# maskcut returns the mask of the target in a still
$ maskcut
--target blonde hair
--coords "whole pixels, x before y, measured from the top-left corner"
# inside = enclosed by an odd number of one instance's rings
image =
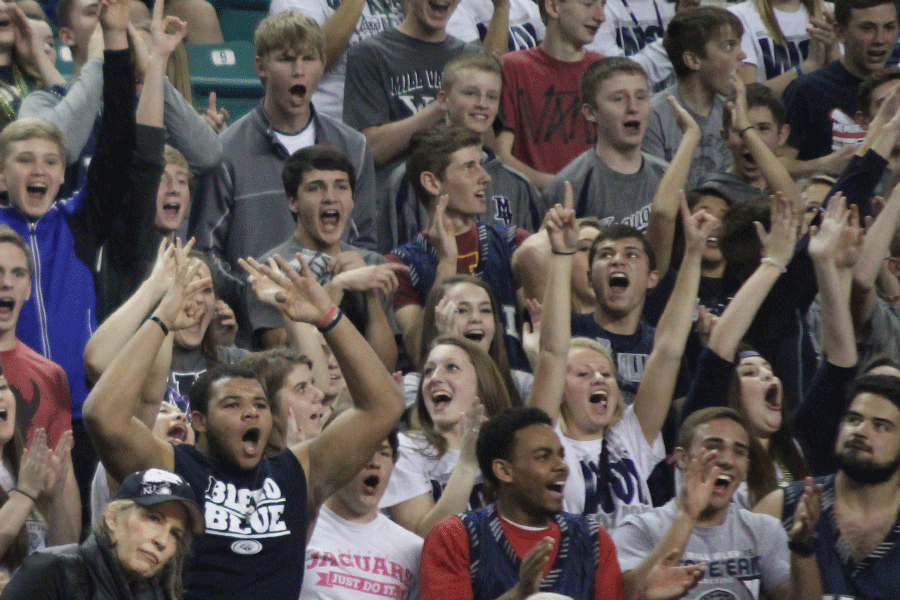
[[[7,125],[0,133],[0,162],[4,162],[9,154],[11,145],[16,142],[34,139],[42,139],[56,144],[60,152],[61,158],[65,162],[66,154],[66,140],[61,130],[53,123],[44,119],[36,118],[20,118]]]
[[[441,89],[448,94],[457,82],[463,70],[474,70],[495,75],[502,81],[502,75],[500,66],[496,58],[484,52],[471,52],[462,54],[451,60],[445,65],[442,76]]]
[[[288,11],[269,16],[262,20],[256,30],[254,37],[254,42],[256,49],[256,56],[262,58],[273,52],[288,48],[304,51],[312,50],[318,53],[320,59],[324,61],[325,51],[325,41],[323,32],[317,22],[310,17],[295,11]]]
[[[570,360],[573,354],[581,350],[587,350],[595,352],[605,358],[613,371],[616,369],[615,363],[607,349],[594,339],[583,337],[573,337],[570,343],[568,355]],[[616,377],[616,388],[618,392],[612,418],[604,433],[619,422],[622,418],[624,414],[625,406],[618,383],[618,377]],[[561,418],[558,423],[563,434],[568,436],[568,428],[565,418],[565,402],[562,402],[560,412]]]
[[[775,16],[771,0],[754,0],[754,4],[767,31],[773,39],[779,45],[787,45],[787,40]],[[814,16],[815,12],[815,0],[801,0],[801,2],[806,9],[810,17]]]
[[[192,540],[191,518],[185,507],[185,512],[188,518],[185,524],[183,535],[178,539],[175,553],[167,565],[159,572],[166,574],[165,587],[172,600],[182,600],[182,579],[184,563],[190,551]],[[116,499],[109,503],[99,524],[94,529],[95,538],[102,544],[106,545],[110,548],[114,548],[117,544],[107,520],[132,509],[148,510],[130,499]]]

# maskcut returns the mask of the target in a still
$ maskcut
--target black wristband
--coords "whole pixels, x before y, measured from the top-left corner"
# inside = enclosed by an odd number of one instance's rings
[[[8,493],[12,494],[11,493],[15,492],[20,494],[30,499],[33,503],[37,503],[37,499],[33,496],[19,489],[15,488],[14,488]]]
[[[569,252],[562,252],[556,251],[551,249],[551,253],[555,255],[559,255],[568,256],[573,255],[578,252],[577,251],[577,250]]]
[[[812,539],[805,542],[801,542],[789,540],[788,547],[791,552],[801,557],[806,558],[812,556],[815,551],[814,543],[816,539]]]
[[[323,334],[329,331],[334,328],[344,315],[343,311],[339,308],[338,308],[332,320],[325,324],[321,326],[317,325],[318,330]]]
[[[747,132],[747,131],[756,128],[752,125],[741,130],[739,134],[740,137],[743,137],[744,133]]]
[[[162,321],[158,316],[152,315],[148,319],[158,324],[161,329],[166,337],[169,333],[169,329]]]

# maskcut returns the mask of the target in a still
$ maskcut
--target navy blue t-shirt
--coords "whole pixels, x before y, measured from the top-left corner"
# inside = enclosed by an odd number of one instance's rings
[[[304,471],[292,451],[285,450],[272,457],[264,458],[255,469],[245,471],[205,457],[191,445],[175,446],[175,471],[189,482],[204,507],[206,533],[195,537],[184,577],[186,600],[227,598],[235,600],[297,600],[302,583],[308,522],[306,479]]]

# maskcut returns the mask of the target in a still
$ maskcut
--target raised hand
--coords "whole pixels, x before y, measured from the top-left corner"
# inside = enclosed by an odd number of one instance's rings
[[[398,287],[397,273],[408,271],[408,267],[402,264],[389,262],[376,265],[370,265],[344,270],[336,275],[328,286],[336,286],[342,291],[366,291],[379,290],[388,295],[392,294]]]
[[[769,259],[777,266],[784,269],[792,258],[796,247],[798,232],[799,217],[792,208],[786,196],[781,192],[776,192],[771,200],[771,230],[767,233],[761,223],[755,221],[754,225],[763,247],[764,256]]]
[[[732,113],[732,119],[733,127],[739,132],[751,126],[746,99],[746,85],[736,72],[731,72],[730,79],[735,91],[734,99],[728,102],[728,106]]]
[[[435,308],[435,329],[439,335],[450,334],[456,334],[453,327],[455,316],[458,310],[458,303],[445,295],[438,303]]]
[[[682,596],[696,585],[704,575],[706,567],[705,563],[701,563],[682,566],[676,566],[681,554],[678,549],[674,549],[667,555],[661,558],[651,569],[647,575],[646,582],[641,598],[645,600],[667,600],[671,598],[678,598]]]
[[[280,256],[273,257],[281,273],[274,272],[269,266],[258,263],[254,258],[248,258],[246,263],[251,266],[260,274],[270,279],[280,290],[275,293],[274,298],[280,308],[291,320],[313,324],[319,323],[335,304],[328,294],[317,281],[301,253],[297,253],[296,257],[300,261],[301,269],[299,273],[295,270]]]
[[[424,236],[428,241],[436,250],[439,261],[443,260],[446,261],[452,260],[455,264],[458,254],[458,250],[452,224],[449,218],[446,214],[446,210],[449,203],[449,195],[443,194],[439,199],[432,219],[425,231],[423,232]]]
[[[171,331],[177,331],[191,326],[197,322],[201,316],[201,310],[192,299],[195,294],[206,287],[212,285],[211,278],[201,278],[197,275],[202,262],[197,259],[191,259],[184,251],[176,245],[174,253],[175,269],[175,275],[169,288],[163,297],[154,313]]]
[[[217,102],[216,92],[212,91],[209,96],[208,105],[207,109],[202,112],[202,116],[217,134],[221,133],[225,126],[226,122],[230,119],[230,115],[227,109],[223,107],[217,108],[216,102]]]
[[[15,46],[17,54],[26,62],[32,64],[36,64],[39,56],[44,50],[44,41],[36,32],[33,24],[15,3],[11,3],[7,5],[7,13],[15,35]]]
[[[679,128],[683,135],[692,129],[696,129],[699,134],[700,130],[699,126],[687,110],[683,107],[673,95],[669,95],[666,99],[672,113]]]
[[[550,242],[551,250],[554,254],[574,255],[577,250],[578,238],[578,229],[575,216],[573,192],[571,183],[567,181],[564,185],[564,204],[557,204],[548,211],[544,220],[544,226],[547,231]]]
[[[47,465],[49,450],[47,444],[47,435],[44,428],[39,428],[34,433],[31,443],[23,452],[20,462],[16,483],[16,488],[31,499],[36,499],[44,493],[44,478]]]
[[[531,321],[523,323],[522,338],[522,345],[527,357],[535,368],[537,359],[539,354],[540,328],[543,308],[541,303],[535,299],[526,299],[524,302]]]
[[[48,451],[46,455],[43,492],[47,496],[52,498],[58,497],[64,492],[65,484],[69,471],[72,467],[71,453],[74,443],[73,433],[70,429],[62,434],[53,452]]]
[[[680,207],[683,223],[685,243],[686,247],[694,251],[701,252],[709,239],[714,236],[719,226],[719,219],[703,210],[699,211],[692,215],[688,207],[685,194],[683,190],[679,190]]]
[[[524,598],[538,591],[543,577],[543,571],[549,557],[554,544],[554,539],[550,537],[546,537],[541,540],[530,550],[523,556],[519,574],[520,578],[517,584],[518,596]]]
[[[823,487],[819,484],[815,484],[812,477],[806,477],[804,481],[804,491],[795,508],[793,525],[788,533],[790,541],[802,544],[809,544],[813,537],[814,528],[821,512],[821,506]]]
[[[216,346],[234,347],[236,335],[238,330],[238,326],[234,312],[227,303],[222,300],[217,300],[215,307],[215,316],[211,323],[213,330],[213,337],[216,341]]]
[[[130,10],[131,0],[102,0],[102,5],[100,15],[100,23],[104,31],[115,31],[123,33],[127,30],[127,27],[130,22]]]
[[[718,454],[717,450],[698,449],[688,459],[688,465],[684,472],[682,491],[678,501],[680,507],[694,522],[698,521],[708,506],[716,480],[721,473],[720,468],[716,465]]]
[[[262,302],[279,308],[279,304],[275,295],[283,289],[276,283],[276,279],[284,274],[273,258],[268,258],[267,265],[270,270],[276,277],[272,278],[266,276],[258,269],[259,263],[254,259],[248,259],[252,262],[245,261],[244,259],[238,259],[238,263],[248,274],[248,281],[257,297]]]
[[[460,423],[461,431],[460,430],[461,446],[460,461],[473,465],[477,464],[476,446],[480,428],[487,419],[484,406],[479,399],[465,414]]]
[[[174,16],[163,16],[163,3],[154,2],[151,24],[152,53],[160,57],[167,59],[177,46],[184,38],[187,32],[187,23]]]

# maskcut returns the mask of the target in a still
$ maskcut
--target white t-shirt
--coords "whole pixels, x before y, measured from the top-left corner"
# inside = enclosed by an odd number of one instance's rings
[[[746,0],[736,5],[727,8],[739,18],[745,30],[741,40],[742,49],[746,55],[744,62],[757,67],[757,81],[762,83],[779,75],[800,64],[807,54],[810,37],[807,31],[809,25],[809,14],[804,6],[793,12],[785,12],[773,7],[774,16],[786,39],[786,46],[778,44],[771,36],[763,22],[753,0]]]
[[[311,538],[306,548],[305,572],[299,600],[373,600],[386,598],[413,599],[419,596],[419,565],[423,539],[394,523],[380,514],[370,523],[358,523],[347,521],[325,506],[322,506]]]
[[[431,493],[435,501],[439,498],[449,478],[459,459],[460,450],[449,449],[439,458],[434,458],[437,452],[435,448],[429,445],[421,434],[413,432],[408,435],[403,433],[399,434],[398,457],[386,491],[379,504],[382,509],[388,508],[426,493]],[[470,508],[478,508],[483,504],[479,502],[482,477],[477,470],[472,496],[475,500],[470,499]]]
[[[312,124],[312,118],[302,130],[295,134],[286,134],[275,131],[275,136],[287,151],[288,155],[292,155],[297,151],[304,148],[309,147],[315,144],[315,128]]]
[[[486,33],[494,10],[492,0],[461,0],[448,21],[446,29],[447,33],[466,42],[481,43]],[[509,25],[510,51],[525,49],[537,46],[545,38],[546,28],[541,19],[537,4],[532,0],[511,0],[510,4]]]
[[[356,28],[350,37],[348,46],[354,45],[385,30],[395,28],[402,21],[402,12],[400,0],[367,0]],[[313,95],[313,100],[316,110],[343,122],[344,85],[347,61],[346,50],[334,65],[326,71]],[[322,26],[332,16],[340,5],[340,0],[272,0],[270,7],[270,15],[290,10],[297,11],[309,16]]]
[[[664,36],[665,30],[674,15],[674,3],[663,0],[607,0],[605,7],[605,21],[600,27],[593,42],[587,45],[586,49],[600,53],[606,56],[628,56],[635,59],[647,45]]]
[[[647,443],[632,405],[626,408],[622,420],[608,431],[605,437],[609,450],[609,485],[614,506],[602,506],[597,488],[599,469],[599,459],[604,439],[577,441],[564,436],[557,425],[557,431],[564,448],[566,461],[569,467],[569,475],[564,490],[563,510],[570,513],[595,515],[601,525],[611,531],[629,515],[642,513],[653,508],[647,479],[656,465],[666,457],[661,434],[657,435],[652,446]]]

